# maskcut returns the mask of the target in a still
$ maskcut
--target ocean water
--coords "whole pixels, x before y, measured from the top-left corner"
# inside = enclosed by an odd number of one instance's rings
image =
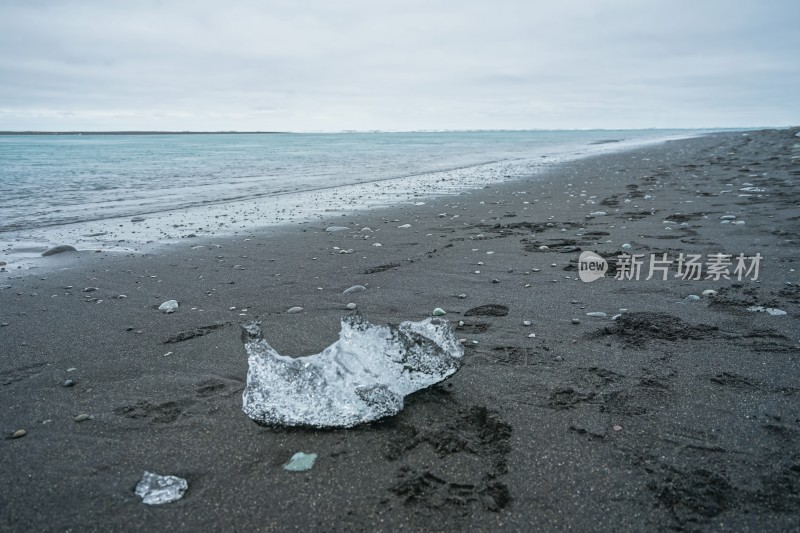
[[[329,225],[347,224],[347,216],[359,210],[381,206],[422,205],[427,196],[466,195],[489,184],[531,177],[553,163],[704,133],[696,130],[639,130],[635,131],[525,131],[299,134],[0,135],[0,278],[33,268],[46,269],[59,262],[44,260],[40,254],[51,246],[67,244],[80,250],[129,253],[152,251],[159,246],[183,243],[196,247],[197,238],[247,235],[257,229],[292,223],[319,230]]]
[[[548,131],[417,133],[266,134],[46,135],[0,135],[0,233],[119,217],[172,211],[201,205],[327,189],[349,185],[425,176],[433,183],[441,180],[440,172],[458,170],[457,180],[467,186],[530,174],[548,158],[552,161],[611,146],[595,142],[614,139],[629,143],[688,133],[674,130],[651,130],[643,131]]]

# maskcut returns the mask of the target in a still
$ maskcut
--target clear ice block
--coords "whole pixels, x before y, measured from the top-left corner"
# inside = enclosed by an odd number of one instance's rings
[[[342,318],[340,339],[318,354],[296,358],[282,356],[264,340],[259,322],[244,324],[242,337],[248,355],[249,369],[243,397],[243,411],[256,422],[268,426],[334,427],[347,428],[396,414],[402,409],[405,396],[439,382],[454,374],[462,365],[463,349],[447,321],[439,318],[428,318],[419,322],[405,321],[398,326],[370,324],[358,312]]]

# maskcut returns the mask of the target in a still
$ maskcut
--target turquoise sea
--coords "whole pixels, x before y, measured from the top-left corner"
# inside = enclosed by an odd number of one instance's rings
[[[25,230],[132,215],[172,211],[192,206],[321,189],[423,175],[435,182],[440,172],[460,168],[459,175],[476,184],[489,163],[505,162],[503,178],[513,178],[530,172],[532,162],[575,155],[616,144],[603,141],[635,142],[672,136],[688,136],[698,132],[683,130],[637,130],[633,131],[509,131],[317,134],[303,133],[271,134],[86,134],[0,135],[0,232]]]

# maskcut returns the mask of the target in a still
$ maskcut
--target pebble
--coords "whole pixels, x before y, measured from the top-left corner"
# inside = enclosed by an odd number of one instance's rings
[[[348,294],[365,291],[368,289],[364,286],[360,285],[355,285],[343,291],[343,294]]]
[[[717,291],[715,290],[709,289],[702,291],[702,296],[709,298],[717,295]]]
[[[528,338],[535,338],[536,336],[535,332],[527,335]]]
[[[80,414],[73,419],[77,423],[83,422],[91,419],[90,415],[86,414]]]
[[[19,438],[25,436],[28,432],[24,429],[17,429],[10,437],[14,439]]]
[[[408,228],[413,227],[409,224],[404,224],[397,227],[403,229],[405,228]]]
[[[51,248],[42,253],[41,256],[44,257],[53,255],[65,252],[78,251],[73,246],[67,245],[60,245]]]
[[[628,243],[625,243],[621,245],[621,249],[626,250],[630,250],[632,247],[632,245]]]
[[[691,294],[685,297],[686,302],[687,301],[698,301],[701,299],[700,296],[693,294]]]
[[[468,296],[465,294],[459,294],[458,297],[460,299],[464,299]]]
[[[608,316],[607,313],[603,312],[590,312],[586,313],[586,316],[596,318],[605,318]]]
[[[132,218],[131,217],[130,222],[136,223],[137,222],[141,222],[145,221],[145,218],[140,216],[136,216]]]
[[[158,308],[158,310],[166,314],[169,314],[174,312],[178,309],[179,305],[176,300],[169,300],[162,303]]]
[[[354,303],[348,303],[346,306],[347,309],[350,310],[355,310],[357,307],[358,306]]]
[[[581,323],[580,319],[574,318],[571,320],[571,323],[576,325]]]
[[[442,316],[446,314],[446,312],[441,308],[438,307],[434,309],[432,313],[433,316]]]
[[[68,379],[64,381],[63,386],[66,387],[73,387],[75,384],[74,380]]]
[[[0,327],[5,327],[10,325],[10,323],[6,322],[2,322],[1,324],[0,322]]]
[[[599,216],[604,216],[608,214],[604,211],[596,211],[590,213],[590,216],[596,217]]]
[[[492,279],[492,283],[497,284],[501,282],[497,279]]]
[[[331,226],[325,229],[326,232],[330,233],[342,231],[347,231],[349,228],[341,226]]]
[[[618,425],[615,425],[612,427],[613,431],[618,432],[622,430],[623,429],[622,426]]]
[[[294,314],[302,312],[304,310],[303,308],[298,306],[295,306],[290,308],[285,312],[289,314]]]
[[[88,293],[98,291],[96,290],[100,290],[96,287],[85,287],[82,292]]]
[[[525,326],[529,326],[531,325],[531,321],[525,320],[524,322],[523,320],[523,325]]]

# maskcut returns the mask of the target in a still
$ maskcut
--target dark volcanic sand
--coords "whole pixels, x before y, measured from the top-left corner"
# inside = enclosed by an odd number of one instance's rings
[[[786,530],[800,529],[800,282],[798,252],[800,245],[800,141],[791,130],[714,135],[565,164],[533,179],[410,206],[330,219],[324,224],[260,233],[241,238],[171,246],[156,255],[129,257],[89,253],[65,270],[0,280],[0,334],[0,428],[8,435],[25,428],[25,437],[0,440],[0,529],[21,530],[461,530]],[[241,393],[247,370],[238,324],[258,316],[272,345],[288,355],[313,354],[335,340],[346,303],[355,301],[366,318],[375,323],[422,319],[441,306],[467,343],[464,368],[446,382],[410,397],[401,415],[357,429],[330,431],[267,429],[254,424],[241,412]],[[760,281],[578,281],[575,265],[580,249],[614,257],[625,242],[637,253],[762,253]],[[190,490],[177,503],[149,507],[132,493],[144,470],[187,478]],[[281,467],[298,450],[320,455],[312,471],[292,474]],[[175,314],[163,315],[155,307],[173,297],[182,305]],[[779,308],[785,317],[746,311],[750,304]],[[628,309],[618,320],[586,317],[588,311],[619,312]],[[684,297],[717,288],[717,297],[690,303]],[[767,191],[738,197],[747,182]],[[735,214],[745,225],[720,224],[724,214]],[[325,234],[328,225],[350,225],[353,231]],[[369,290],[345,296],[341,291],[358,283]],[[302,314],[285,314],[292,305],[305,307]],[[603,210],[609,214],[587,219],[587,213]],[[79,413],[95,417],[77,424]]]

